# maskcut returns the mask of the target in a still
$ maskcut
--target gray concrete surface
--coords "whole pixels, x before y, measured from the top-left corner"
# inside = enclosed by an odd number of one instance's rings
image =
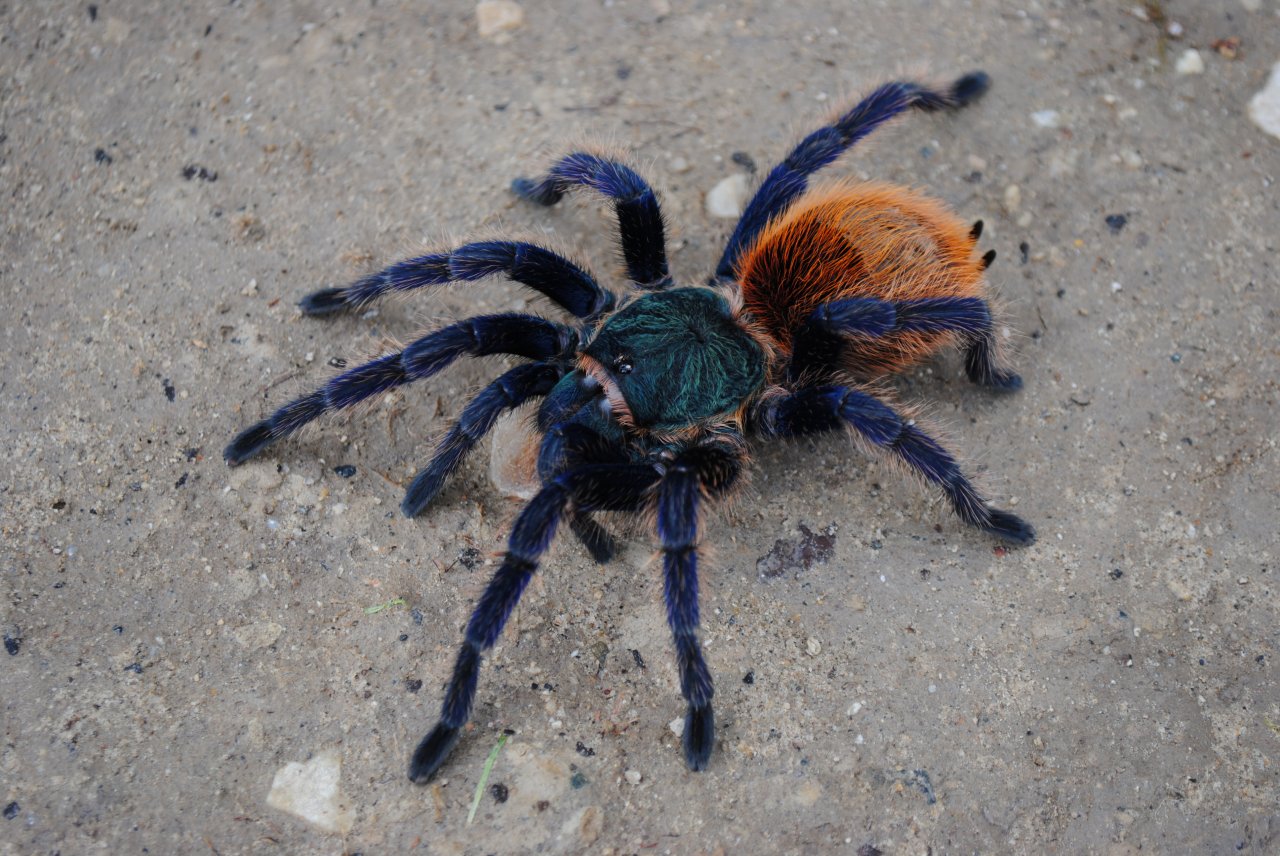
[[[0,853],[149,853],[1280,853],[1280,623],[1276,603],[1277,189],[1280,143],[1249,124],[1244,107],[1280,54],[1275,0],[1147,3],[1183,28],[1175,40],[1120,1],[707,3],[655,0],[525,5],[524,24],[499,39],[480,37],[472,3],[152,3],[0,3],[0,191],[3,195],[0,517],[5,654],[0,655]],[[613,275],[609,214],[591,199],[541,211],[514,202],[506,185],[587,132],[628,144],[664,195],[677,273],[696,282],[712,268],[730,224],[705,214],[703,195],[748,157],[763,168],[843,97],[924,62],[941,76],[984,67],[996,83],[983,103],[954,117],[912,117],[830,171],[920,185],[986,226],[1026,391],[1000,399],[969,386],[951,354],[897,382],[903,397],[926,402],[994,496],[1039,526],[1039,544],[1008,553],[957,523],[935,499],[837,439],[757,449],[753,486],[709,527],[703,604],[722,738],[709,772],[687,773],[668,723],[683,713],[647,537],[639,532],[612,566],[598,568],[570,541],[556,547],[484,672],[474,724],[437,783],[418,788],[405,780],[406,757],[435,716],[455,644],[519,505],[490,487],[484,450],[422,519],[403,520],[396,503],[434,436],[499,362],[471,363],[277,447],[262,460],[230,472],[219,453],[235,431],[330,375],[330,360],[359,357],[440,319],[525,305],[527,293],[496,280],[327,322],[300,318],[294,301],[445,238],[514,231],[572,247]],[[266,804],[276,771],[322,754],[338,758],[350,830],[332,835]],[[465,820],[483,763],[504,728],[515,732],[501,753],[473,825]],[[831,537],[826,563],[794,558],[804,537]],[[1203,74],[1175,72],[1185,49],[1199,49]],[[1243,40],[1233,60],[1211,46],[1232,35]]]

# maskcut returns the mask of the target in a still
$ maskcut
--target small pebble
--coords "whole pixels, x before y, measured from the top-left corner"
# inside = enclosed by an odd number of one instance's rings
[[[808,653],[812,656],[820,655],[822,648],[820,641],[814,637],[810,637],[807,641],[806,646]]]
[[[3,642],[6,652],[11,656],[16,656],[20,651],[22,640],[20,637],[15,637],[5,634],[3,637]]]
[[[3,816],[6,820],[10,820],[17,816],[20,810],[19,802],[13,801],[6,805],[3,811]]]
[[[509,787],[502,783],[495,783],[489,787],[490,793],[496,803],[501,804],[506,802],[509,796]]]
[[[1181,54],[1175,64],[1175,71],[1180,75],[1185,75],[1202,74],[1205,70],[1205,64],[1198,50],[1191,48]]]
[[[631,769],[625,771],[624,777],[629,784],[634,785],[638,785],[642,780],[642,774],[638,771]]]
[[[669,165],[670,170],[675,173],[685,173],[692,167],[687,159],[678,155],[671,158]]]
[[[1280,62],[1277,62],[1272,68],[1266,85],[1249,102],[1248,110],[1251,121],[1268,134],[1280,138]]]
[[[267,799],[267,805],[298,817],[325,832],[340,835],[346,835],[354,824],[355,814],[351,801],[340,790],[341,758],[335,750],[323,750],[304,763],[291,762],[276,772]]]
[[[713,217],[727,219],[736,218],[740,216],[745,207],[749,188],[746,174],[737,173],[724,179],[708,192],[705,199],[706,212]]]
[[[685,729],[685,721],[683,717],[677,717],[669,722],[668,726],[671,732],[677,737],[682,737]]]
[[[1032,113],[1031,117],[1036,126],[1042,128],[1055,128],[1059,127],[1060,115],[1057,110],[1047,109]]]
[[[353,465],[340,465],[333,468],[334,473],[343,478],[351,478],[356,474],[357,468]]]
[[[1007,212],[1012,213],[1016,211],[1020,206],[1022,197],[1020,187],[1014,183],[1006,187],[1003,194],[1003,207]]]
[[[495,37],[520,27],[524,21],[524,11],[519,4],[510,0],[481,0],[476,7],[476,16],[479,34],[483,37]]]
[[[586,786],[589,782],[588,778],[580,771],[574,773],[570,781],[571,787],[576,790],[580,789]]]
[[[1124,228],[1127,223],[1127,216],[1123,214],[1113,214],[1105,217],[1105,223],[1113,234],[1117,234]]]

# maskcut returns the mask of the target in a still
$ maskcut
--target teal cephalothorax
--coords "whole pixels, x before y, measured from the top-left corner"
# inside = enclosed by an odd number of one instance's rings
[[[634,426],[654,430],[677,430],[737,409],[764,380],[765,358],[761,349],[734,319],[729,304],[719,294],[703,288],[679,288],[642,297],[611,316],[583,352],[603,370],[624,400]]]

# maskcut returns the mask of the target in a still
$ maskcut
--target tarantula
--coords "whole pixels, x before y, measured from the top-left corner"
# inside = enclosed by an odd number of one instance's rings
[[[545,295],[577,319],[572,325],[514,312],[474,317],[429,333],[401,350],[348,370],[239,434],[224,451],[227,464],[237,465],[320,416],[437,373],[461,355],[513,354],[532,360],[508,370],[469,401],[407,490],[401,509],[410,516],[420,513],[502,413],[539,396],[537,468],[541,488],[516,517],[505,554],[472,614],[446,690],[439,720],[410,759],[409,778],[424,783],[443,764],[471,715],[482,653],[493,646],[563,521],[599,562],[610,559],[617,544],[593,512],[634,512],[651,514],[661,546],[667,619],[674,639],[682,695],[688,704],[682,743],[688,768],[705,769],[714,746],[713,685],[699,642],[698,549],[703,503],[721,499],[739,482],[751,433],[768,440],[843,430],[885,453],[943,493],[960,519],[1010,543],[1029,544],[1034,528],[1013,514],[989,507],[947,450],[866,384],[918,362],[947,344],[961,345],[968,378],[996,390],[1017,390],[1022,380],[1004,366],[983,276],[995,253],[976,254],[982,221],[969,228],[939,203],[915,191],[887,184],[840,181],[809,189],[809,177],[879,126],[910,109],[929,111],[967,106],[989,89],[988,75],[973,71],[940,91],[912,82],[888,82],[802,141],[767,175],[742,215],[707,286],[677,286],[668,269],[662,217],[655,192],[635,170],[601,152],[575,151],[557,161],[541,180],[517,179],[511,189],[526,200],[549,207],[575,186],[593,189],[614,202],[629,288],[620,302],[579,265],[543,247],[524,242],[484,241],[403,261],[345,287],[320,290],[300,301],[304,314],[321,315],[358,307],[391,293],[502,274]]]

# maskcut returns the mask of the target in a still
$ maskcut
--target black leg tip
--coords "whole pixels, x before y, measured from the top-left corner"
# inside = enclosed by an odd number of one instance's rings
[[[412,518],[419,514],[436,498],[443,486],[443,480],[437,478],[428,470],[422,470],[412,481],[407,489],[400,507],[405,517]]]
[[[580,541],[587,549],[595,562],[602,565],[610,562],[616,555],[618,547],[616,539],[602,526],[590,518],[584,515],[577,515],[571,521],[571,528]]]
[[[511,185],[511,190],[522,199],[544,206],[554,205],[560,199],[562,194],[556,190],[550,182],[538,182],[528,178],[516,178]]]
[[[409,768],[409,779],[416,784],[424,784],[429,781],[446,759],[460,738],[460,729],[446,726],[441,722],[436,725],[420,743],[413,754]]]
[[[714,744],[714,715],[711,705],[707,704],[700,708],[689,707],[686,715],[683,739],[683,746],[687,767],[694,772],[700,772],[707,768]]]
[[[982,97],[989,89],[991,85],[991,78],[984,71],[974,71],[964,75],[955,81],[951,89],[951,98],[957,107],[967,106]]]
[[[274,441],[275,435],[269,420],[263,420],[246,429],[236,436],[224,450],[224,459],[228,465],[234,467],[253,457]]]
[[[1022,389],[1023,385],[1023,381],[1020,375],[1010,372],[997,371],[992,373],[982,383],[992,389],[1001,392],[1015,392]]]
[[[298,304],[304,314],[314,316],[331,314],[347,308],[346,295],[346,288],[330,288],[320,290],[306,296]]]
[[[1036,539],[1036,534],[1032,525],[1011,513],[991,508],[989,522],[985,528],[992,534],[1006,541],[1020,545],[1029,545],[1034,543]]]

